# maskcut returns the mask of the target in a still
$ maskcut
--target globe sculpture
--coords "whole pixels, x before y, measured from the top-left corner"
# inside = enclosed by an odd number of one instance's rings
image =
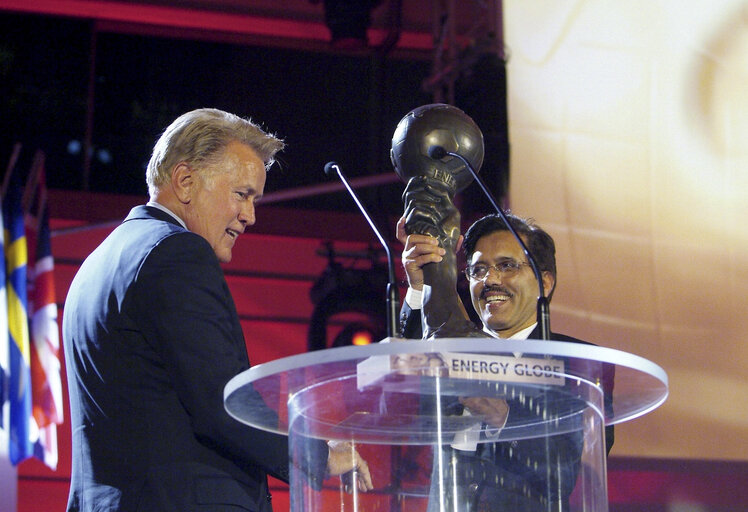
[[[444,104],[431,104],[416,108],[401,119],[394,133],[391,148],[391,159],[396,173],[407,184],[403,195],[406,232],[434,236],[447,252],[441,262],[424,265],[423,315],[424,339],[447,337],[485,337],[485,333],[470,321],[457,292],[456,248],[460,235],[460,214],[454,204],[455,194],[465,189],[473,180],[472,174],[461,160],[443,153],[448,152],[458,153],[470,162],[476,172],[481,168],[484,154],[484,146],[482,132],[471,118],[457,107]]]

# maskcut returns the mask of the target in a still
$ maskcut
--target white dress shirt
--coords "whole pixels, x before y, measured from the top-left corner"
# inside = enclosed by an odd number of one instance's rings
[[[452,443],[451,444],[452,448],[463,451],[475,451],[480,438],[482,424],[478,422],[467,429],[456,433]],[[503,338],[497,333],[484,324],[482,329],[488,336],[500,339],[526,340],[532,332],[538,326],[536,322],[507,338]],[[409,307],[414,310],[418,310],[422,309],[423,292],[409,287],[406,293],[405,300]],[[497,438],[500,432],[501,428],[494,428],[496,429],[486,430],[485,435],[489,438]],[[470,416],[470,412],[466,409],[463,409],[463,416]],[[514,353],[515,357],[521,357],[521,353]]]

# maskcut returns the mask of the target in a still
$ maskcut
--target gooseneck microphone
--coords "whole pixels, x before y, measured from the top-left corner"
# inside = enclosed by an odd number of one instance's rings
[[[529,251],[524,242],[509,221],[504,211],[498,204],[489,190],[469,161],[458,153],[448,151],[441,146],[433,145],[428,148],[427,152],[429,157],[436,160],[440,160],[448,156],[454,157],[460,160],[470,172],[494,208],[504,221],[508,228],[520,245],[533,271],[538,283],[539,293],[537,304],[537,320],[541,335],[541,340],[550,340],[550,319],[549,302],[544,292],[544,287],[541,273],[535,259]]]
[[[390,247],[375,224],[362,203],[344,175],[341,168],[337,162],[330,161],[324,166],[324,172],[329,176],[335,171],[374,232],[385,250],[388,262],[387,308],[387,333],[388,337],[400,337],[398,321],[399,299],[399,292],[396,278],[394,261]]]

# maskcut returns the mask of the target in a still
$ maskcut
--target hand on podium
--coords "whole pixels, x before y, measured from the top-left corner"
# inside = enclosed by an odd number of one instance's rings
[[[470,397],[466,398],[460,397],[459,401],[472,415],[485,417],[485,422],[495,429],[502,429],[506,423],[509,411],[509,407],[505,399],[486,397]]]
[[[353,492],[353,484],[354,480],[360,492],[365,492],[373,489],[373,484],[367,462],[360,455],[351,442],[335,441],[328,441],[329,454],[327,466],[327,473],[332,476],[337,476],[342,475],[341,478],[345,486],[345,490],[349,493]]]

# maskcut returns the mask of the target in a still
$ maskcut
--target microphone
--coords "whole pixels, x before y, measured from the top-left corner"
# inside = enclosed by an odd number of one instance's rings
[[[487,187],[469,161],[461,155],[457,153],[448,151],[443,147],[438,145],[431,145],[427,151],[428,156],[433,159],[440,160],[448,156],[454,157],[460,160],[470,172],[475,180],[479,185],[493,207],[504,221],[509,230],[518,242],[530,264],[538,283],[539,293],[537,301],[537,320],[541,335],[541,340],[550,340],[550,318],[549,303],[544,291],[544,287],[540,270],[535,259],[529,251],[524,242],[509,221],[504,211],[497,203],[495,199]]]
[[[384,248],[388,262],[387,308],[387,333],[388,337],[400,337],[398,321],[399,297],[399,292],[395,272],[395,267],[391,249],[355,192],[344,175],[341,168],[337,162],[331,161],[324,166],[324,173],[329,176],[336,172],[337,174]]]

